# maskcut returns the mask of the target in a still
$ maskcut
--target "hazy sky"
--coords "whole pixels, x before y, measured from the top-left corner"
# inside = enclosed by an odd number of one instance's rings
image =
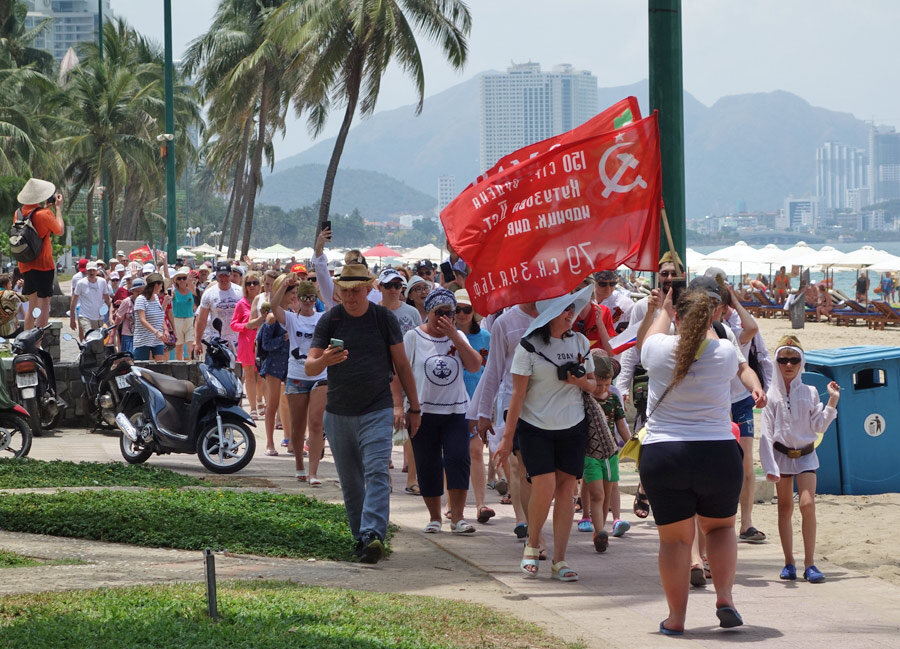
[[[708,106],[723,96],[780,89],[793,92],[816,106],[853,113],[858,118],[900,126],[900,73],[895,52],[900,22],[900,0],[742,0],[683,0],[684,88]],[[426,74],[426,97],[487,69],[505,69],[511,62],[538,61],[546,68],[561,62],[594,72],[601,86],[619,86],[647,78],[647,1],[640,0],[469,0],[473,21],[468,64],[460,74],[451,71],[435,48],[420,37]],[[173,0],[173,33],[175,57],[182,53],[190,41],[207,30],[219,0]],[[112,10],[152,38],[162,41],[162,3],[143,0],[111,0]],[[411,82],[396,72],[384,79],[378,110],[394,108],[416,101]],[[284,143],[275,145],[278,159],[300,152],[311,144],[303,123],[292,120]],[[340,111],[325,135],[335,134]]]

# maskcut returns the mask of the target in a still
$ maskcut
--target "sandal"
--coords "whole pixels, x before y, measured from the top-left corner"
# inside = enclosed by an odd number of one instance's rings
[[[424,533],[433,534],[437,533],[441,531],[441,525],[442,527],[441,521],[431,521],[424,527]]]
[[[503,496],[502,496],[500,500],[499,499],[499,504],[506,505],[512,505],[512,501],[510,496],[508,494]]]
[[[702,566],[698,565],[692,565],[690,572],[690,584],[695,587],[702,587],[706,586],[706,578]]]
[[[282,447],[287,448],[289,447],[290,441],[290,440],[286,438],[282,440],[281,445]]]
[[[507,480],[504,478],[500,478],[502,479],[497,480],[493,488],[502,496],[508,495],[509,488]]]
[[[417,485],[413,484],[414,485],[407,486],[404,491],[408,494],[416,496],[420,495],[420,491]]]
[[[528,532],[528,528],[527,523],[517,523],[514,529],[514,533],[518,539],[526,539]]]
[[[530,547],[526,544],[520,565],[520,569],[526,578],[536,578],[539,567],[539,561],[540,549]],[[528,569],[533,567],[533,571]]]
[[[743,621],[741,617],[733,606],[723,606],[717,607],[716,614],[720,622],[720,627],[725,628],[731,628],[743,625]]]
[[[554,579],[565,582],[579,581],[579,577],[577,573],[567,565],[567,563],[563,560],[551,565],[551,577]]]
[[[577,528],[579,532],[584,532],[593,533],[594,529],[591,518],[582,518],[578,523]]]
[[[268,449],[264,452],[266,456],[277,456],[280,454],[274,449]]]
[[[444,511],[444,517],[449,520],[452,520],[452,511],[448,509],[445,513]]]
[[[704,573],[704,577],[709,581],[712,577],[711,572],[708,561],[706,556],[701,556],[703,567]]]
[[[308,476],[307,470],[303,469],[305,470],[297,470],[295,474],[297,480],[301,482],[307,482]]]
[[[742,542],[755,543],[763,543],[766,539],[766,535],[752,526],[744,532],[740,533],[738,540]]]
[[[650,504],[647,495],[639,488],[637,491],[634,501],[633,508],[634,514],[641,519],[646,519],[650,512]]]
[[[583,509],[582,502],[580,497],[575,498],[575,507],[574,509],[575,513],[581,513]]]
[[[323,482],[319,479],[315,477],[309,477],[308,480],[308,484],[312,487],[321,487],[322,483]]]
[[[475,527],[463,519],[461,519],[455,523],[451,523],[450,527],[452,533],[457,534],[471,534],[476,531]]]
[[[478,509],[477,518],[477,522],[484,524],[488,522],[490,518],[494,517],[496,515],[494,510],[488,507],[484,506]]]
[[[604,530],[599,530],[593,537],[593,542],[595,549],[596,553],[603,553],[607,550],[609,543],[609,538],[608,533]]]

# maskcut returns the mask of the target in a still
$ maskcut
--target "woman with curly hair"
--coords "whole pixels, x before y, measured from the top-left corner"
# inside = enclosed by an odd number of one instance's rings
[[[743,623],[732,598],[737,552],[734,524],[742,484],[743,468],[740,448],[731,432],[730,409],[730,382],[737,374],[739,365],[736,349],[728,339],[719,339],[711,325],[719,294],[705,290],[690,290],[682,294],[673,308],[671,289],[664,298],[655,290],[637,338],[642,363],[649,375],[648,420],[640,457],[640,478],[651,504],[660,540],[658,560],[661,580],[669,608],[669,616],[659,624],[660,634],[683,635],[689,589],[691,548],[695,532],[694,515],[707,539],[707,555],[716,592],[716,614],[722,627],[735,627]],[[676,325],[676,335],[669,335],[673,318]],[[655,307],[662,300],[662,308],[654,318]]]

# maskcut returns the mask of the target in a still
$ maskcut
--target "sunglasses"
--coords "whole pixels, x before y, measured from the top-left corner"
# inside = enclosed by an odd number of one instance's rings
[[[600,287],[615,287],[617,283],[616,281],[597,281],[596,284]]]
[[[317,277],[315,276],[308,276],[307,278],[307,282],[308,281],[315,283],[317,282]]]
[[[431,276],[435,273],[434,272],[433,270],[426,270],[424,269],[419,271],[419,274],[423,276]]]
[[[383,284],[381,285],[388,289],[400,290],[403,288],[403,284],[400,282],[388,282],[390,283]]]
[[[175,278],[175,281],[185,281],[187,278],[183,276],[180,276]]]
[[[467,315],[473,313],[473,307],[471,306],[461,306],[457,307],[456,312],[458,314],[462,313]]]
[[[301,295],[303,296],[299,296],[299,300],[302,302],[313,302],[317,299],[315,295]]]
[[[448,318],[452,316],[454,314],[450,311],[441,309],[442,310],[435,310],[434,315],[438,318],[444,317]]]
[[[245,285],[249,287],[250,286],[259,286],[261,282],[257,281],[247,281]]]
[[[798,365],[801,360],[799,357],[779,357],[776,359],[779,364],[784,365],[790,364],[793,365]]]
[[[570,304],[562,311],[574,311],[575,309],[575,304],[573,303],[574,304]]]
[[[674,271],[661,271],[657,274],[661,277],[676,277],[677,273]]]

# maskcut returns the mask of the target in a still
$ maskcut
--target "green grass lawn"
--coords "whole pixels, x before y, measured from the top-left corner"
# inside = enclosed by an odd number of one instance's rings
[[[81,565],[86,562],[76,559],[43,560],[0,549],[0,568],[32,567],[42,565]]]
[[[0,496],[0,529],[148,546],[198,550],[206,548],[258,555],[349,560],[354,545],[342,506],[324,503],[302,495],[240,492],[217,489],[151,489],[144,491],[124,491],[104,490],[47,494],[7,493]]]
[[[282,582],[230,582],[218,584],[219,621],[215,624],[206,617],[205,587],[199,584],[124,588],[0,597],[0,646],[21,649],[44,649],[52,646],[73,649],[161,648],[212,649],[352,648],[365,649],[392,648],[402,649],[568,647],[529,622],[477,605],[433,598],[300,586]]]
[[[120,462],[101,463],[91,462],[46,461],[24,458],[0,458],[0,489],[82,486],[131,486],[154,487],[174,487],[202,485],[203,481],[165,469],[144,465],[131,465]]]

